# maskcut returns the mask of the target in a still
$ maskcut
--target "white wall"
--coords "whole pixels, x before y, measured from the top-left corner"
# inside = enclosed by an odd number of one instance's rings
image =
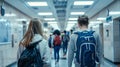
[[[0,14],[0,19],[8,19],[6,20],[10,21],[11,25],[11,37],[13,33],[16,41],[17,39],[17,44],[16,42],[14,47],[12,47],[11,43],[7,44],[6,43],[4,44],[0,44],[0,67],[5,67],[10,64],[16,61],[17,55],[18,44],[22,35],[23,28],[22,27],[22,21],[16,21],[16,19],[27,19],[27,23],[29,20],[30,18],[31,20],[31,18],[25,15],[15,8],[5,3],[4,5],[5,9],[5,12],[8,13],[14,13],[17,15],[13,17],[9,17],[1,16]],[[0,7],[1,5],[1,0],[0,1]]]
[[[120,0],[114,0],[114,2],[109,5],[102,10],[91,18],[91,21],[95,20],[94,21],[99,17],[107,17],[107,9],[109,9],[111,11],[120,11]],[[111,16],[114,18],[118,18],[116,17],[120,16],[120,14],[118,15]]]

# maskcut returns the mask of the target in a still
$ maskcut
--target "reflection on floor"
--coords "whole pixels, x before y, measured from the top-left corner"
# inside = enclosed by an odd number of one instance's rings
[[[60,60],[59,63],[55,64],[55,61],[53,59],[51,63],[52,67],[68,67],[67,64],[67,60],[63,59],[65,60]],[[17,64],[14,65],[10,67],[17,67]],[[73,65],[72,67],[74,67]]]
[[[58,62],[55,66],[55,63],[54,59],[52,59],[51,63],[52,67],[68,67],[67,64],[67,59],[60,59],[59,64]],[[101,65],[101,67],[120,67],[120,66],[116,65],[109,61],[105,59],[104,59]],[[12,67],[17,67],[17,64],[12,65],[14,66],[9,66]],[[62,58],[62,51],[60,51],[60,55]],[[74,64],[72,64],[73,66],[71,67],[75,67]],[[53,53],[52,56],[53,57]]]
[[[68,67],[67,64],[67,60],[63,59],[62,58],[59,62],[58,64],[57,62],[56,66],[54,60],[52,60],[51,65],[52,63],[52,67]],[[120,66],[115,65],[110,62],[106,60],[104,60],[104,63],[102,63],[101,67],[120,67]],[[11,66],[12,67],[17,67],[16,63],[15,65]],[[72,67],[76,67],[74,65],[74,63]]]
[[[52,60],[52,67],[68,67],[67,64],[67,60],[64,59],[63,61],[63,59],[58,62],[60,63],[55,64],[55,62],[56,61]],[[72,67],[74,67],[73,65]]]
[[[104,65],[103,63],[102,67],[120,67],[120,64],[115,64],[108,60],[104,59],[103,61]]]

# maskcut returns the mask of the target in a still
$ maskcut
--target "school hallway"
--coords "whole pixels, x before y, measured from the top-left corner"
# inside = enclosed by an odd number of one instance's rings
[[[96,40],[94,44],[100,44],[98,48],[98,52],[102,54],[99,54],[105,57],[104,58],[101,64],[101,67],[120,67],[120,17],[120,0],[0,0],[0,67],[17,67],[18,54],[20,56],[22,52],[17,52],[22,50],[18,50],[20,46],[26,46],[31,44],[34,39],[37,41],[37,39],[41,38],[41,40],[45,40],[47,42],[42,42],[40,46],[40,52],[43,59],[46,55],[49,57],[49,50],[50,44],[55,44],[56,34],[54,33],[56,30],[59,31],[59,43],[62,43],[64,39],[61,38],[65,35],[69,36],[69,38],[65,38],[65,40],[68,39],[71,45],[73,46],[69,45],[72,47],[79,42],[83,43],[76,38],[78,37],[72,38],[71,34],[72,35],[77,33],[75,32],[82,32],[83,30],[94,31],[95,33],[95,40]],[[68,67],[67,59],[63,59],[63,52],[61,48],[60,53],[60,59],[59,63],[55,65],[54,54],[54,50],[53,50],[51,55],[50,55],[52,59],[51,62],[51,67]],[[52,36],[53,43],[49,43],[49,39],[51,35]],[[91,40],[93,39],[88,39],[92,37],[91,36],[85,37],[83,38],[87,40]],[[78,33],[77,35],[80,35],[82,38],[82,35]],[[52,48],[56,45],[51,45]],[[70,56],[73,55],[72,51]],[[34,20],[37,23],[33,23]],[[37,35],[36,38],[34,38],[36,34]],[[79,47],[77,45],[77,47],[79,51]],[[89,50],[92,47],[88,47]],[[71,67],[75,67],[73,62],[73,66]],[[56,54],[57,52],[59,50],[56,50]],[[81,51],[81,53],[83,52],[85,51]],[[84,53],[85,54],[80,54],[82,55],[86,54]],[[66,47],[67,46],[63,47],[66,48]],[[70,49],[69,47],[70,51],[72,48]],[[85,29],[84,27],[85,24]]]

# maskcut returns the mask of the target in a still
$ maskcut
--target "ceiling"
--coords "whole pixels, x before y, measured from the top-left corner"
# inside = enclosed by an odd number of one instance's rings
[[[60,29],[62,30],[66,29],[69,30],[74,24],[76,20],[76,19],[71,22],[69,18],[76,18],[80,15],[71,15],[71,12],[86,12],[84,13],[90,17],[90,18],[97,14],[100,11],[105,7],[109,5],[109,4],[113,2],[113,0],[5,0],[5,2],[6,2],[11,5],[13,6],[27,15],[33,18],[40,18],[45,22],[49,22],[49,25],[50,23],[52,27],[56,28],[56,27]],[[33,2],[35,1],[35,2],[39,1],[40,2],[47,2],[48,6],[38,6],[40,7],[36,6],[32,7],[27,4],[27,2],[31,2],[29,1]],[[83,6],[77,5],[78,6],[74,5],[74,3],[75,1],[93,1],[95,2],[91,5],[81,5]],[[44,15],[38,15],[39,12],[50,12],[54,13],[51,15],[42,16]],[[48,21],[44,20],[46,18],[55,18],[55,20]],[[55,25],[52,25],[53,24]],[[58,27],[57,26],[58,24]]]

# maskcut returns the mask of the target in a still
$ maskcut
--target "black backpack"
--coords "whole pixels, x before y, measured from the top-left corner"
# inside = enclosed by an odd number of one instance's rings
[[[67,35],[63,35],[62,39],[64,43],[65,42],[68,42],[69,40],[69,36]]]
[[[39,43],[40,42],[43,40],[39,40],[39,41],[32,43],[27,47],[26,48],[22,53],[18,61],[18,67],[43,67],[43,60],[42,60],[40,52],[36,47]]]
[[[78,36],[76,44],[76,49],[77,47],[76,53],[76,57],[75,55],[76,60],[80,65],[80,67],[95,67],[96,63],[95,65],[96,57],[96,43],[95,39],[93,35],[94,31],[85,31],[81,32],[76,32],[74,33],[78,35]]]

